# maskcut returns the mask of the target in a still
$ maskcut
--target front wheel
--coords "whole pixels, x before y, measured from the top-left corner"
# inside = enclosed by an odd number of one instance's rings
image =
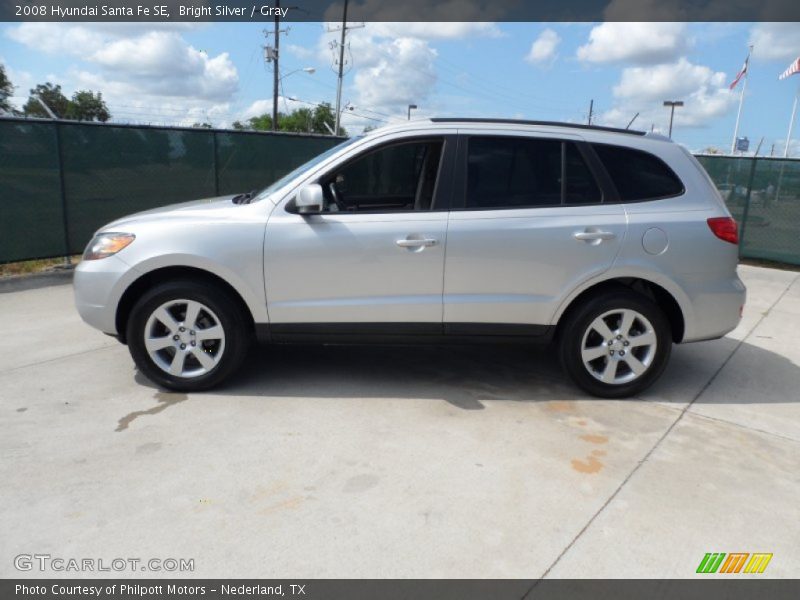
[[[235,299],[228,293],[205,283],[190,281],[176,281],[162,284],[146,292],[135,305],[128,320],[127,337],[130,352],[139,370],[153,382],[167,389],[178,391],[199,391],[214,387],[236,370],[244,360],[251,337],[247,322]]]
[[[608,398],[618,398],[632,396],[644,390],[657,380],[665,368],[671,352],[672,343],[669,324],[661,309],[645,296],[626,290],[615,290],[597,296],[589,300],[569,315],[560,336],[560,356],[563,367],[579,387],[593,395]]]

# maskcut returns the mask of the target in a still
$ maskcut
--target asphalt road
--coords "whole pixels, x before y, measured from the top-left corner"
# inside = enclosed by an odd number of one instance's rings
[[[563,377],[549,348],[517,347],[276,347],[254,350],[245,369],[224,390],[192,395],[162,393],[135,371],[126,347],[84,325],[73,308],[70,284],[0,294],[0,577],[34,576],[355,577],[535,578],[544,577],[691,578],[706,552],[773,552],[763,577],[800,577],[800,280],[795,272],[741,266],[750,295],[741,326],[722,340],[675,347],[669,368],[659,383],[639,398],[609,402],[584,396]],[[194,559],[193,573],[16,571],[13,557],[22,554],[50,554],[53,558]]]

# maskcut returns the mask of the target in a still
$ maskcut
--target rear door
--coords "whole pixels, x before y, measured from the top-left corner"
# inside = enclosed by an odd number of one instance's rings
[[[445,328],[449,333],[485,333],[538,335],[545,333],[560,302],[578,285],[610,268],[620,248],[626,232],[625,214],[621,205],[612,201],[614,193],[591,151],[578,136],[556,138],[531,134],[490,135],[478,130],[460,132],[457,177],[451,213],[449,217],[443,298]]]

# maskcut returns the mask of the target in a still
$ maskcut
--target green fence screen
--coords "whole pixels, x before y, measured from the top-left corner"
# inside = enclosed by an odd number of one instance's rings
[[[214,130],[39,121],[0,118],[0,263],[80,253],[94,231],[105,223],[130,213],[181,201],[252,190],[266,186],[300,164],[338,143],[341,139],[324,136]],[[741,256],[800,264],[800,160],[717,156],[699,156],[740,225]]]
[[[195,128],[142,127],[0,118],[0,263],[80,253],[94,232],[103,224],[127,214],[178,202],[263,188],[294,168],[342,140],[328,136],[210,130]]]
[[[698,159],[712,178],[725,199],[729,209],[740,225],[740,253],[741,257],[771,260],[800,265],[800,159],[746,158],[715,156],[699,156]]]

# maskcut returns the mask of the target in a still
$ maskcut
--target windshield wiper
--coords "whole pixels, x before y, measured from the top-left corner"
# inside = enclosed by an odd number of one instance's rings
[[[252,190],[248,192],[235,195],[232,199],[233,204],[245,204],[250,202],[254,198],[258,191],[259,190]]]

